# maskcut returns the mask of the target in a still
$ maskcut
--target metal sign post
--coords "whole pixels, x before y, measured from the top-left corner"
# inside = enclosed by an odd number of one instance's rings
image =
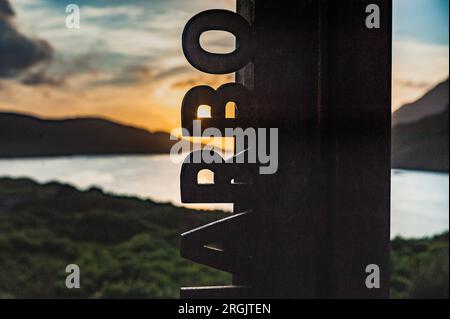
[[[228,127],[278,128],[278,172],[272,175],[261,175],[248,164],[183,164],[181,183],[183,199],[189,202],[235,202],[235,214],[229,218],[187,233],[183,235],[181,253],[185,257],[234,274],[234,287],[182,288],[181,298],[387,298],[389,294],[390,175],[391,85],[391,56],[392,0],[315,0],[286,0],[270,1],[238,0],[237,14],[221,10],[208,11],[193,18],[186,27],[183,39],[183,48],[190,63],[202,71],[215,74],[237,72],[237,83],[218,90],[196,89],[188,94],[183,104],[183,124],[195,119],[195,110],[202,104],[212,104],[212,116],[202,127],[214,126],[222,130]],[[199,46],[199,35],[208,30],[230,31],[237,37],[237,49],[233,54],[221,55],[208,53]],[[204,168],[214,171],[217,182],[213,185],[197,185],[196,174]],[[239,111],[236,119],[226,119],[223,110],[229,101],[236,102]],[[207,244],[223,241],[223,250],[208,248]],[[243,183],[231,183],[241,178]]]

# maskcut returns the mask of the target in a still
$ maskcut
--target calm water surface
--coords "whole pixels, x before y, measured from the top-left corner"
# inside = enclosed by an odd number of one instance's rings
[[[106,192],[121,195],[130,195],[154,200],[160,202],[170,202],[179,206],[184,205],[180,202],[179,179],[181,164],[173,164],[168,155],[159,156],[128,156],[106,157],[76,157],[41,159],[0,160],[0,177],[22,177],[31,178],[42,183],[53,181],[68,183],[82,190],[95,186],[101,188]],[[444,174],[414,171],[392,170],[392,223],[391,230],[392,236],[401,235],[405,237],[417,237],[433,235],[449,229],[449,174]],[[188,207],[205,209],[216,208],[231,210],[233,205],[221,204],[223,205],[189,205]]]

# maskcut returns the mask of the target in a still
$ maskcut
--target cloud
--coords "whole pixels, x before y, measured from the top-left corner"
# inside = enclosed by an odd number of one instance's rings
[[[122,0],[75,0],[80,7],[81,29],[66,29],[64,23],[66,2],[59,0],[10,0],[16,14],[11,13],[15,23],[20,25],[21,34],[26,34],[28,41],[37,42],[30,39],[30,35],[37,36],[50,42],[55,54],[49,63],[37,63],[26,69],[13,79],[0,80],[2,85],[0,109],[34,114],[45,117],[101,116],[153,130],[169,130],[180,125],[179,106],[188,89],[196,85],[210,85],[214,87],[232,81],[231,77],[204,74],[190,66],[183,55],[181,44],[181,36],[184,26],[191,16],[201,11],[214,8],[234,9],[233,0],[193,0],[189,1],[173,0],[129,0],[125,6]],[[210,50],[226,48],[225,35],[211,34],[205,39]],[[8,21],[11,30],[11,21],[1,17],[0,21]],[[9,2],[0,0],[0,4],[7,4],[10,9]],[[14,27],[15,33],[20,32]]]
[[[0,77],[6,78],[13,77],[30,68],[44,61],[49,61],[53,56],[53,50],[49,43],[43,40],[29,38],[18,31],[12,20],[16,16],[8,0],[0,0]]]
[[[423,43],[412,41],[396,41],[393,45],[393,109],[394,111],[403,105],[414,101],[419,98],[431,88],[448,77],[449,73],[449,49],[448,45],[439,45]]]
[[[229,74],[216,77],[210,77],[206,75],[200,74],[195,75],[189,75],[184,78],[180,80],[176,80],[171,83],[171,88],[178,90],[178,89],[186,91],[193,87],[197,85],[208,85],[216,88],[225,83],[233,82],[233,76]]]
[[[140,16],[144,13],[142,9],[136,6],[117,6],[105,7],[84,6],[82,9],[82,14],[84,19],[108,18],[112,18],[116,19],[121,18],[135,18]]]
[[[409,88],[417,89],[421,89],[428,88],[432,83],[424,81],[420,81],[404,80],[397,80],[396,83],[401,86]]]
[[[58,86],[63,84],[64,82],[64,78],[62,77],[58,78],[48,74],[45,70],[40,70],[36,72],[32,72],[24,76],[24,77],[21,81],[22,84],[34,86],[43,85]]]
[[[145,82],[151,82],[153,79],[153,70],[148,67],[144,65],[131,65],[123,68],[117,72],[103,72],[104,76],[100,78],[92,79],[85,84],[89,87],[96,86],[106,86],[110,85],[115,86],[122,86],[133,85]]]

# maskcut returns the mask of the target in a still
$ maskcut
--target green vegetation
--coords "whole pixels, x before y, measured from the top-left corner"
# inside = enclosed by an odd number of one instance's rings
[[[391,266],[392,270],[391,283],[391,298],[417,298],[421,299],[426,298],[449,298],[449,233],[447,233],[431,238],[405,240],[401,238],[397,238],[392,241],[391,248]]]
[[[132,198],[125,198],[105,195],[98,188],[82,193],[69,186],[54,183],[41,186],[29,180],[0,179],[0,298],[177,298],[180,286],[217,285],[230,283],[230,275],[184,260],[179,256],[178,241],[179,233],[225,216],[223,212],[200,212]],[[79,264],[81,271],[81,289],[68,290],[65,286],[65,266],[72,263]]]
[[[216,212],[200,212],[142,200],[108,195],[97,189],[81,192],[70,186],[53,183],[41,185],[29,180],[0,179],[0,298],[177,298],[179,286],[219,285],[230,283],[230,275],[182,259],[179,255],[179,234],[187,230],[224,217],[226,213]],[[396,298],[421,297],[448,297],[448,233],[431,239],[409,240],[395,239],[392,244],[392,295]],[[81,267],[81,289],[69,290],[65,287],[65,266],[74,263]]]

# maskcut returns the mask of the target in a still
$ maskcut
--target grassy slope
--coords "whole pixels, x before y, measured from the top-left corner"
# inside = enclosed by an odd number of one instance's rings
[[[82,193],[71,187],[58,184],[37,185],[33,181],[1,179],[0,187],[0,297],[89,297],[104,298],[125,297],[166,298],[177,297],[180,286],[225,284],[230,281],[229,275],[187,261],[179,257],[178,242],[179,234],[186,230],[224,216],[218,212],[204,213],[136,199],[108,196],[95,189]],[[65,288],[65,266],[72,263],[78,264],[81,269],[82,290],[69,290]]]
[[[392,266],[391,287],[391,298],[449,298],[449,234],[447,233],[430,238],[405,240],[401,238],[397,238],[392,241],[391,248],[391,262]]]
[[[116,298],[122,297],[163,298],[177,298],[179,286],[191,286],[225,284],[230,282],[229,275],[187,261],[179,257],[178,242],[179,234],[186,230],[225,216],[219,212],[199,212],[137,199],[109,196],[95,189],[82,193],[71,187],[58,184],[39,185],[29,180],[0,179],[0,297],[63,297]],[[392,260],[393,264],[392,297],[401,298],[413,296],[448,296],[448,234],[433,239],[409,240],[397,239],[393,241]],[[65,266],[73,262],[81,267],[81,290],[69,290],[65,288]]]

